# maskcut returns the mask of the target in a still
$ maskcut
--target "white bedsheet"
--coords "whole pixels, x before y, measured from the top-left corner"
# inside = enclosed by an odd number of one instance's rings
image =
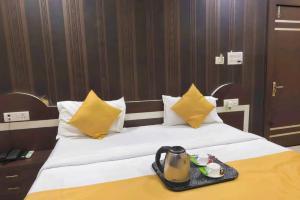
[[[225,162],[255,157],[286,151],[287,149],[267,141],[261,137],[248,133],[243,132],[230,126],[221,123],[207,124],[198,129],[193,129],[186,126],[180,126],[168,127],[159,125],[131,128],[127,129],[124,133],[111,135],[102,140],[84,139],[60,139],[54,150],[48,160],[42,168],[29,193],[40,191],[81,186],[148,175],[154,174],[151,165],[154,160],[154,155],[159,147],[167,145],[171,146],[180,145],[187,149],[188,153],[192,154],[203,153],[209,153],[214,155]]]

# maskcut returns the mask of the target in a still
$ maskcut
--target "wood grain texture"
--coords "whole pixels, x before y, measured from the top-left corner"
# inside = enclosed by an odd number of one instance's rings
[[[166,91],[171,95],[177,95],[181,93],[181,81],[180,58],[180,20],[179,16],[180,16],[179,0],[165,0],[164,3],[165,13],[164,18],[165,26],[165,30],[164,34],[165,38],[165,70],[164,68],[166,74],[165,78],[166,82]]]
[[[265,60],[267,12],[267,0],[131,0],[125,1],[119,0],[3,0],[0,3],[0,78],[0,92],[19,91],[30,92],[39,96],[45,96],[53,104],[60,100],[82,100],[90,89],[95,90],[103,99],[114,99],[124,96],[128,100],[160,99],[162,94],[180,95],[189,87],[191,83],[195,83],[204,93],[208,94],[219,85],[228,82],[241,83],[247,90],[251,107],[250,130],[259,134],[263,133],[263,109]],[[214,58],[221,53],[225,55],[230,50],[244,52],[245,57],[243,66],[222,66],[214,64]]]
[[[21,90],[29,92],[33,92],[33,76],[32,67],[31,52],[29,48],[28,32],[27,25],[24,3],[24,1],[13,0],[11,1],[1,1],[2,16],[4,33],[6,41],[6,46],[8,61],[8,66],[1,66],[4,67],[9,67],[10,71],[10,77],[13,89],[14,90]]]
[[[85,37],[86,39],[85,30],[84,15],[83,10],[83,6],[84,0],[63,0],[63,6],[65,33],[66,42],[66,46],[68,61],[68,67],[70,80],[71,98],[83,98],[85,97],[89,87],[88,82],[87,55],[86,50],[86,44]]]
[[[52,149],[56,143],[57,127],[45,127],[43,128],[38,128],[19,130],[0,131],[0,151],[7,151],[13,148],[36,150]],[[58,111],[56,107],[52,106],[48,106],[44,104],[41,100],[34,96],[26,94],[20,93],[13,93],[6,95],[0,95],[0,105],[6,105],[4,106],[0,106],[0,123],[4,123],[3,113],[8,112],[17,112],[26,110],[30,112],[30,120],[32,121],[54,119],[58,119]]]
[[[42,43],[44,53],[45,61],[45,65],[46,71],[45,71],[47,79],[47,84],[48,94],[50,102],[55,102],[57,98],[57,92],[56,75],[55,62],[53,45],[53,40],[51,22],[49,6],[49,1],[45,0],[40,0],[39,2],[39,6],[41,22],[41,27],[43,43]]]
[[[37,176],[40,169],[45,162],[49,156],[52,150],[44,150],[42,151],[36,151],[30,159],[23,160],[19,160],[12,162],[5,163],[0,165],[0,169],[1,173],[0,180],[1,183],[0,188],[1,193],[0,195],[0,199],[7,200],[19,200],[24,199],[32,185]],[[7,189],[13,187],[14,187],[17,185],[19,189],[16,191],[11,191]],[[5,178],[8,176],[12,176],[13,174],[15,178]]]
[[[296,0],[269,0],[268,28],[267,63],[266,77],[265,108],[265,136],[276,143],[287,146],[300,144],[300,128],[292,126],[300,123],[299,112],[300,111],[299,100],[300,94],[297,88],[300,70],[299,65],[299,43],[294,41],[299,41],[299,36],[296,32],[280,31],[276,31],[275,28],[298,28],[300,24],[280,23],[275,22],[275,20],[300,20],[300,1]],[[273,82],[284,86],[284,90],[278,89],[273,95]],[[280,12],[278,15],[278,6],[280,6]]]

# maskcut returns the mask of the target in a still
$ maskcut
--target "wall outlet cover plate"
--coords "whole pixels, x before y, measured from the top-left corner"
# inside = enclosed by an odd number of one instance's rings
[[[226,107],[230,108],[236,106],[240,105],[239,104],[239,99],[224,99],[223,103],[224,107]]]
[[[11,112],[3,113],[4,121],[5,122],[11,122],[26,121],[30,120],[30,116],[29,111],[24,111],[20,112]]]
[[[228,55],[227,60],[227,64],[230,65],[239,65],[243,64],[243,52],[228,52],[227,57]]]

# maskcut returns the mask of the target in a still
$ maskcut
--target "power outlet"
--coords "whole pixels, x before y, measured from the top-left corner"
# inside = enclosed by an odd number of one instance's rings
[[[22,121],[26,121],[30,120],[30,118],[29,111],[23,111],[21,112],[15,112],[3,113],[4,118],[4,122],[13,122]]]
[[[238,106],[239,104],[239,99],[224,99],[224,103],[223,101],[224,107],[231,108],[235,106]]]
[[[228,52],[227,57],[227,65],[239,65],[243,64],[243,52]]]

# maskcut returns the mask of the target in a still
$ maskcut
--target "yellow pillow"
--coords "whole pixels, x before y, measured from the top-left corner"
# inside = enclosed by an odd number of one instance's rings
[[[73,116],[68,123],[78,128],[82,132],[87,135],[93,138],[102,138],[106,136],[109,130],[113,123],[118,117],[121,112],[119,109],[111,106],[102,100],[92,91],[90,91],[84,102],[83,102],[81,106],[78,110]]]
[[[172,106],[172,110],[178,114],[184,121],[188,123],[191,127],[196,128],[200,127],[200,126],[208,114],[213,110],[214,106],[205,99],[205,98],[195,86],[193,83],[190,88],[174,106]]]

